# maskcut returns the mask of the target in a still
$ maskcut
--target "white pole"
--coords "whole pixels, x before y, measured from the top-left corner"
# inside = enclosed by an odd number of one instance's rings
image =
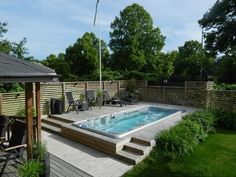
[[[100,90],[102,90],[102,78],[101,63],[101,58],[102,60],[101,53],[102,55],[101,46],[101,10],[100,3],[98,4],[99,8],[99,67],[100,81]]]

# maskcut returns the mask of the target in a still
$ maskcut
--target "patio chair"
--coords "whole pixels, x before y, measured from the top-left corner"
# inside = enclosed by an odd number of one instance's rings
[[[96,100],[95,93],[93,89],[89,89],[85,91],[86,99],[88,102],[89,107],[92,111],[92,106],[96,104]]]
[[[121,100],[122,100],[127,103],[131,105],[133,104],[137,104],[138,103],[138,99],[133,96],[134,95],[129,94],[127,90],[121,90],[120,92]]]
[[[0,144],[2,144],[6,139],[6,133],[8,126],[9,121],[8,120],[5,116],[1,115],[0,118]]]
[[[72,92],[67,92],[65,93],[66,95],[67,100],[68,104],[68,107],[66,112],[68,112],[71,106],[76,110],[77,114],[78,114],[79,109],[80,110],[84,111],[83,108],[82,104],[80,100],[76,100],[76,102],[73,97]]]
[[[116,98],[112,97],[114,98],[111,98],[107,90],[103,90],[103,106],[106,102],[106,104],[111,104],[109,103],[116,104],[120,104],[121,108],[123,106],[122,101],[120,99]]]
[[[3,152],[0,152],[0,163],[3,163],[2,170],[1,168],[0,176],[2,176],[5,168],[9,160],[12,160],[23,159],[23,151],[26,146],[25,141],[26,143],[26,138],[25,134],[26,130],[26,124],[23,122],[19,120],[15,120],[15,121],[12,126],[11,131],[12,132],[11,135],[9,142],[8,141],[8,146],[4,144],[5,149],[4,150]]]

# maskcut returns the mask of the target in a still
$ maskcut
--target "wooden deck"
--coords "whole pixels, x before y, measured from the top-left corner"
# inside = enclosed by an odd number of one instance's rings
[[[92,177],[92,176],[81,170],[75,167],[61,159],[51,154],[50,155],[50,177]],[[20,165],[13,162],[10,162],[7,166],[4,172],[3,177],[18,177],[17,170],[17,165]],[[1,165],[0,163],[0,169],[1,167],[2,163]]]

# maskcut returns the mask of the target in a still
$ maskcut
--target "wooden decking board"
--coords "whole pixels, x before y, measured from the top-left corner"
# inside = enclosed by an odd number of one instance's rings
[[[61,159],[51,154],[50,155],[50,177],[92,177],[92,176],[70,164]],[[20,164],[14,165],[14,163],[10,162],[6,167],[4,171],[3,177],[18,177],[17,166],[21,165]],[[0,170],[2,166],[2,162],[0,165]]]

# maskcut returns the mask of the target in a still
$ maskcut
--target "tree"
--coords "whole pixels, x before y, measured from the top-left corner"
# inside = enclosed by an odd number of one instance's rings
[[[184,45],[179,47],[179,54],[176,59],[175,62],[175,75],[176,75],[184,79],[190,79],[192,76],[195,80],[197,76],[200,76],[200,72],[202,71],[206,71],[207,73],[211,72],[214,59],[208,56],[206,52],[202,47],[201,43],[200,42],[191,40],[193,41],[186,41]]]
[[[24,38],[18,43],[9,41],[10,40],[4,39],[3,40],[4,34],[8,31],[7,28],[7,23],[1,23],[0,21],[0,51],[5,53],[8,54],[12,55],[20,59],[24,59],[25,54],[28,54],[27,49],[25,46],[27,40],[28,39]]]
[[[217,0],[216,2],[211,9],[204,14],[203,18],[199,20],[199,23],[201,27],[205,30],[205,41],[206,45],[205,47],[215,55],[218,53],[224,53],[231,50],[235,45],[236,47],[236,1],[234,0]]]
[[[42,63],[44,65],[55,70],[55,71],[59,76],[59,80],[62,81],[71,81],[73,77],[70,73],[70,69],[68,63],[66,63],[64,59],[64,55],[65,54],[61,53],[57,56],[53,54],[51,54],[45,59],[47,60],[43,60]]]
[[[69,46],[66,50],[65,56],[65,60],[68,64],[70,68],[71,73],[77,76],[79,80],[81,76],[86,75],[90,75],[92,74],[98,70],[99,58],[99,50],[98,52],[99,41],[96,37],[94,33],[90,33],[86,32],[82,37],[82,38],[77,39],[77,41],[73,46]],[[102,41],[102,61],[107,61],[108,56],[109,58],[109,53],[106,45],[104,41]]]
[[[125,8],[120,14],[120,17],[116,17],[114,21],[111,25],[112,30],[110,33],[111,40],[109,46],[113,52],[111,60],[114,68],[121,71],[136,71],[145,72],[149,71],[154,72],[158,72],[157,68],[158,60],[158,55],[164,44],[165,37],[161,33],[159,27],[153,27],[153,22],[151,17],[149,13],[141,6],[135,3]]]

